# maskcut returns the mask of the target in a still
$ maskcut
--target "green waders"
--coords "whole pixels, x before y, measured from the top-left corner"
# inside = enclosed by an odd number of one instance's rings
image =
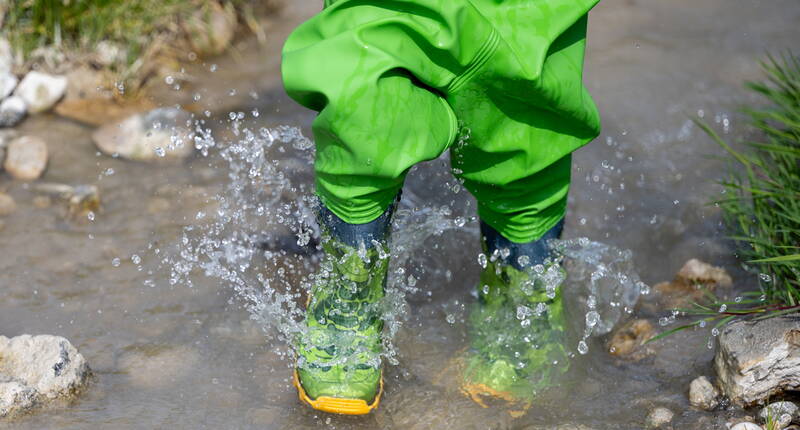
[[[296,29],[287,40],[283,52],[283,79],[288,94],[302,105],[320,112],[312,125],[317,148],[315,168],[318,194],[325,206],[347,223],[362,224],[374,220],[386,210],[401,188],[408,169],[418,162],[434,159],[455,142],[460,129],[468,138],[451,147],[452,169],[479,202],[479,217],[509,240],[520,243],[538,239],[564,217],[570,174],[570,153],[599,135],[599,115],[581,80],[588,12],[596,0],[327,0],[325,9]]]
[[[297,28],[284,45],[282,71],[286,91],[297,102],[319,113],[312,126],[317,149],[315,165],[317,194],[342,231],[379,221],[398,195],[408,170],[418,162],[435,159],[450,147],[453,172],[478,201],[485,249],[492,258],[482,273],[478,306],[471,316],[472,348],[464,383],[477,402],[484,394],[530,404],[530,395],[550,380],[533,372],[558,362],[564,350],[555,347],[564,327],[557,285],[561,271],[545,260],[544,238],[559,231],[565,212],[570,179],[571,153],[599,135],[599,114],[582,82],[587,13],[599,0],[326,0],[324,10]],[[359,414],[368,412],[380,401],[379,367],[363,353],[355,354],[352,363],[339,364],[342,353],[307,340],[301,344],[296,384],[303,400],[321,411]],[[309,311],[321,321],[307,321],[312,337],[357,338],[362,351],[373,351],[380,325],[339,325],[341,310],[370,309],[382,295],[386,262],[377,262],[369,240],[362,240],[358,252],[345,247],[342,256],[331,251],[332,256],[368,274],[366,284],[346,277],[346,270],[334,265],[334,275],[342,281],[316,284],[313,296],[323,298],[324,308],[310,303]],[[497,345],[498,333],[485,329],[501,322],[528,322],[512,335],[521,345]],[[355,321],[372,321],[370,312],[354,311]],[[517,265],[520,256],[538,266]],[[333,230],[332,240],[344,242]]]

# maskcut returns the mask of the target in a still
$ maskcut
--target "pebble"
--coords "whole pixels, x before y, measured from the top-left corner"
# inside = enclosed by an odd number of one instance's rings
[[[11,73],[7,72],[5,73],[0,73],[0,100],[4,99],[10,95],[16,87],[19,81],[17,77]]]
[[[794,421],[800,418],[800,408],[794,403],[787,401],[778,401],[770,404],[762,409],[759,413],[759,419],[765,423],[770,416],[774,422],[778,424],[778,429],[782,429],[787,427]]]
[[[158,108],[145,113],[133,115],[119,122],[109,124],[100,128],[92,135],[92,139],[101,151],[108,155],[141,161],[152,161],[170,159],[181,159],[191,155],[194,151],[193,132],[191,128],[191,114],[184,110],[173,108]]]
[[[6,158],[4,162],[4,168],[10,175],[16,179],[26,181],[30,181],[38,179],[42,174],[46,168],[48,157],[48,153],[47,146],[43,140],[32,136],[23,136],[14,140],[8,145]]]
[[[13,198],[7,194],[0,192],[0,216],[6,216],[12,213],[16,210],[16,204]]]
[[[659,428],[671,422],[675,414],[669,409],[662,407],[658,407],[652,410],[651,410],[646,419],[646,427],[650,429],[654,429]]]
[[[18,96],[12,96],[5,99],[0,102],[0,127],[12,127],[20,123],[25,117],[27,113],[27,106],[24,100]]]
[[[184,27],[189,41],[196,53],[202,56],[207,55],[216,55],[221,53],[230,45],[235,33],[237,21],[235,11],[231,8],[222,6],[216,2],[207,2],[208,7],[199,9],[186,20]]]
[[[45,74],[40,72],[32,71],[27,74],[19,84],[14,93],[23,99],[28,107],[28,111],[32,113],[38,113],[46,111],[52,108],[63,96],[66,90],[68,81],[66,77],[62,76]]]
[[[705,376],[700,376],[691,382],[689,390],[689,396],[690,404],[694,407],[703,410],[711,410],[718,406],[719,402],[718,401],[719,392]]]

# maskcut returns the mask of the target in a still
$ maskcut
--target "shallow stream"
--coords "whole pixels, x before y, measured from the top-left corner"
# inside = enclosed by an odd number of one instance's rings
[[[517,420],[499,409],[483,409],[458,392],[450,364],[467,344],[464,317],[480,268],[475,203],[450,175],[447,159],[433,161],[413,169],[406,183],[396,239],[403,258],[392,268],[398,305],[391,359],[397,363],[386,367],[387,392],[379,411],[367,417],[324,416],[298,403],[290,378],[291,361],[281,331],[292,330],[285,317],[300,305],[299,284],[318,262],[302,245],[314,225],[298,222],[306,216],[312,181],[309,144],[298,133],[308,135],[313,114],[290,101],[281,90],[278,71],[280,44],[288,31],[319,8],[318,1],[300,0],[286,7],[276,21],[265,46],[243,40],[234,54],[186,69],[197,78],[178,92],[165,83],[160,102],[173,103],[201,94],[200,104],[214,112],[206,123],[218,146],[181,164],[142,164],[101,156],[92,144],[88,127],[50,115],[29,118],[19,129],[46,139],[52,156],[43,182],[98,185],[104,207],[92,220],[69,220],[59,199],[43,200],[35,190],[0,173],[0,189],[13,196],[19,207],[0,232],[0,335],[53,334],[67,337],[87,359],[95,375],[88,389],[74,403],[54,405],[0,426],[25,429],[152,428],[254,428],[541,429],[578,424],[597,429],[640,429],[650,408],[663,405],[675,411],[674,429],[724,429],[725,413],[715,415],[690,410],[686,396],[688,383],[699,374],[711,375],[708,331],[682,332],[655,345],[655,355],[634,364],[607,355],[603,338],[590,338],[588,355],[577,354],[570,383],[562,392],[543,398]],[[742,88],[743,80],[760,78],[757,62],[767,52],[791,48],[800,38],[800,3],[793,0],[671,0],[606,0],[591,13],[585,79],[603,115],[604,134],[576,154],[566,238],[582,237],[632,251],[631,267],[647,285],[670,279],[686,260],[695,257],[728,269],[738,290],[755,288],[754,276],[741,271],[720,222],[720,211],[707,203],[722,191],[715,183],[725,172],[719,149],[694,126],[689,117],[699,114],[732,141],[749,136],[736,107],[753,100]],[[260,181],[231,187],[251,173],[233,167],[254,166],[264,175]],[[229,251],[214,264],[192,259],[203,254],[207,249]],[[242,160],[254,146],[265,147],[263,158]],[[640,309],[635,314],[654,320],[665,314]],[[585,316],[575,311],[578,328]],[[263,248],[236,246],[255,242]],[[242,218],[225,218],[241,210]]]

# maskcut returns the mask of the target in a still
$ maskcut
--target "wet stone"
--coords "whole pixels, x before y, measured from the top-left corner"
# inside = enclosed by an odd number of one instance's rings
[[[46,111],[52,108],[64,95],[67,87],[68,79],[63,76],[51,75],[39,72],[33,71],[27,74],[22,80],[17,87],[14,94],[22,98],[27,106],[30,113],[38,113]]]
[[[723,393],[735,403],[742,406],[747,406],[759,402],[786,391],[795,391],[800,389],[800,315],[795,314],[758,321],[737,321],[725,327],[717,338],[717,345],[714,363],[718,378],[718,383]]]
[[[174,108],[159,108],[144,113],[131,116],[121,121],[103,126],[92,135],[93,140],[100,150],[108,155],[121,157],[127,159],[141,161],[149,161],[185,158],[193,153],[194,149],[192,125],[192,117],[189,112]]]
[[[38,179],[42,174],[47,166],[48,154],[47,146],[44,141],[38,138],[30,136],[23,136],[12,141],[8,146],[5,160],[3,164],[6,171],[14,178],[25,181],[30,181]]]
[[[689,302],[697,300],[703,296],[703,290],[712,291],[719,287],[731,287],[732,279],[724,269],[714,266],[696,259],[691,259],[685,263],[676,275],[673,281],[656,284],[652,289],[660,295],[662,304],[666,307],[673,308],[686,307]]]
[[[63,337],[47,335],[34,336],[22,335],[12,338],[0,336],[0,418],[22,412],[40,403],[73,395],[85,385],[90,372],[88,365],[82,355]]]
[[[696,408],[703,410],[713,410],[719,403],[718,399],[719,393],[718,391],[705,376],[700,376],[691,382],[689,390],[689,400],[691,405]]]
[[[655,335],[654,327],[650,321],[643,319],[631,320],[615,331],[607,346],[609,353],[615,356],[635,360],[639,360],[654,352],[644,347],[645,342],[650,339]]]
[[[671,422],[675,414],[670,410],[666,408],[662,407],[657,407],[649,412],[646,419],[646,428],[651,429],[663,428],[663,427]]]
[[[773,422],[777,424],[779,429],[787,428],[793,421],[796,422],[800,420],[800,408],[794,403],[786,401],[781,401],[772,403],[765,407],[760,411],[758,416],[761,422],[767,422],[768,418],[771,418]]]
[[[0,102],[0,128],[7,127],[12,127],[20,123],[25,117],[27,113],[27,106],[25,102],[21,97],[16,96],[12,96],[5,99]]]
[[[16,210],[16,204],[13,198],[7,194],[0,192],[0,216],[6,216],[12,213]]]

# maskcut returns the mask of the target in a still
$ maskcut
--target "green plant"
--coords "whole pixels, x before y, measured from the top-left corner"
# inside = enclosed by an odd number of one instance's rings
[[[176,14],[193,9],[194,5],[192,1],[172,0],[132,0],[128,1],[108,0],[20,0],[11,2],[5,18],[4,32],[14,46],[26,53],[40,46],[54,45],[65,48],[83,48],[103,40],[119,42],[128,48],[128,60],[132,61],[140,55],[143,49],[153,36],[171,25],[175,20]]]
[[[750,268],[759,273],[760,291],[746,293],[734,301],[722,301],[709,292],[705,292],[704,301],[692,303],[691,309],[678,309],[682,314],[696,317],[694,321],[663,332],[649,341],[653,341],[687,328],[713,324],[712,334],[721,327],[737,318],[748,317],[762,319],[800,311],[800,61],[790,53],[778,59],[770,55],[761,65],[766,75],[766,82],[749,82],[746,87],[765,97],[769,103],[766,107],[745,109],[751,124],[763,137],[760,141],[746,142],[747,150],[738,151],[728,144],[708,124],[697,118],[695,122],[730,155],[733,166],[729,177],[721,182],[725,197],[715,202],[722,210],[725,223],[735,233],[730,237],[737,242],[739,254]]]

